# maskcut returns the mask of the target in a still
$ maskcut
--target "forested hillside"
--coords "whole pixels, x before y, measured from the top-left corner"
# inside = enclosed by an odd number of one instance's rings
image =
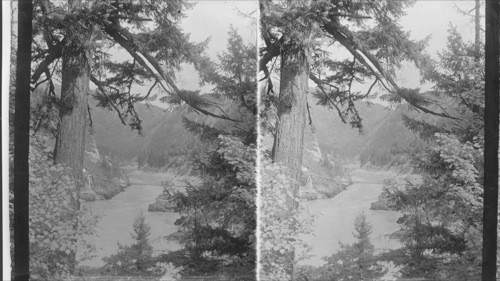
[[[137,112],[142,121],[142,136],[136,130],[131,130],[128,125],[123,125],[117,116],[116,112],[103,108],[95,106],[95,101],[91,99],[89,102],[91,105],[91,114],[93,122],[93,129],[94,135],[99,151],[104,154],[110,154],[115,156],[122,160],[129,160],[138,156],[144,144],[146,138],[149,134],[161,121],[166,119],[169,114],[166,110],[152,105],[148,106],[139,102],[134,105]]]
[[[362,120],[362,132],[348,124],[342,123],[335,110],[331,110],[323,106],[313,104],[314,100],[310,102],[312,120],[315,127],[319,145],[322,150],[333,155],[352,160],[359,159],[362,165],[371,165],[379,167],[393,167],[402,168],[408,165],[410,159],[408,155],[421,150],[424,142],[413,132],[404,125],[404,116],[434,122],[438,120],[434,117],[419,114],[415,111],[409,109],[407,105],[402,105],[393,109],[374,103],[368,103],[364,101],[359,101],[355,103],[357,109]]]
[[[409,130],[404,124],[403,116],[408,115],[413,117],[419,115],[414,111],[410,111],[407,106],[400,106],[393,110],[387,111],[386,115],[376,124],[374,124],[373,128],[367,136],[364,144],[362,150],[360,150],[359,159],[362,165],[369,164],[380,167],[393,167],[402,168],[408,165],[410,159],[409,155],[422,150],[423,145],[423,141],[419,138],[417,134]],[[431,118],[423,116],[423,119]]]
[[[347,124],[343,123],[340,119],[335,109],[328,109],[327,107],[316,104],[317,100],[310,96],[309,101],[311,116],[314,125],[317,130],[316,133],[320,148],[326,153],[330,153],[344,157],[349,158],[355,157],[366,144],[367,140],[372,132],[376,131],[376,127],[381,121],[390,111],[383,106],[378,104],[369,104],[364,101],[358,101],[354,103],[362,119],[363,129],[363,133]]]
[[[401,105],[396,108],[387,112],[383,119],[380,120],[367,135],[362,149],[359,155],[359,159],[362,165],[370,164],[379,167],[393,167],[399,169],[406,170],[411,167],[410,162],[413,155],[417,154],[423,151],[426,144],[425,140],[419,137],[418,133],[412,130],[407,126],[409,122],[423,122],[432,126],[443,126],[447,120],[444,118],[427,114],[422,114],[419,112],[411,109],[406,105]]]
[[[151,131],[163,121],[172,117],[173,113],[162,108],[156,106],[143,103],[135,103],[134,108],[141,120],[142,127],[141,134],[136,130],[132,130],[130,126],[122,124],[115,111],[105,108],[97,106],[98,102],[95,98],[89,98],[89,108],[91,123],[91,127],[90,131],[95,140],[99,153],[103,155],[108,155],[123,161],[133,159],[139,155],[147,137]],[[57,117],[48,111],[46,103],[55,106],[57,102],[47,95],[46,85],[42,85],[33,96],[32,107],[44,117],[33,121],[37,123],[41,122],[39,127],[43,128],[45,127],[55,131],[56,124],[55,119]],[[56,98],[60,98],[61,86],[54,83],[54,90]],[[91,95],[96,94],[92,90]]]
[[[183,123],[183,117],[194,118],[197,114],[189,111],[186,106],[182,106],[164,115],[162,119],[143,139],[141,143],[141,147],[137,154],[137,161],[139,166],[164,167],[179,167],[183,165],[189,157],[198,154],[201,150],[202,144],[199,139],[194,137],[191,133],[186,130]],[[204,116],[200,118],[207,118]]]
[[[163,167],[168,168],[178,168],[190,166],[187,162],[194,156],[199,156],[207,146],[190,131],[190,121],[204,124],[225,131],[232,126],[231,121],[218,119],[204,115],[197,114],[186,106],[179,106],[170,112],[166,112],[163,117],[155,127],[146,135],[141,144],[142,146],[137,159],[139,166],[147,166],[159,168]],[[235,114],[239,111],[233,109],[234,104],[227,99],[222,101],[222,107],[228,115]],[[247,119],[243,124],[250,122],[252,119]]]

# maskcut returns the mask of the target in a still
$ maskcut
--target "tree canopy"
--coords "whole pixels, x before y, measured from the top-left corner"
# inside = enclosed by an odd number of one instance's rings
[[[256,226],[256,187],[255,176],[256,154],[256,116],[257,112],[255,91],[257,86],[255,77],[256,61],[256,48],[254,44],[245,44],[235,29],[229,32],[227,50],[219,55],[220,63],[207,73],[207,80],[215,85],[214,96],[222,100],[229,116],[246,121],[238,123],[222,120],[211,124],[207,122],[197,122],[184,117],[184,126],[205,144],[205,152],[192,158],[192,163],[200,181],[199,183],[189,183],[185,193],[176,193],[171,200],[176,206],[175,211],[182,215],[176,223],[179,227],[179,232],[174,235],[184,248],[167,254],[160,258],[182,268],[181,274],[185,276],[202,275],[224,275],[243,280],[255,280],[256,248],[255,230]]]
[[[272,68],[272,62],[283,50],[291,48],[309,49],[308,62],[310,64],[309,79],[317,85],[316,95],[322,104],[336,110],[343,121],[348,121],[355,127],[361,127],[361,121],[352,101],[368,97],[374,93],[374,87],[378,84],[387,94],[385,98],[393,102],[406,102],[419,111],[450,117],[445,111],[431,109],[432,99],[421,94],[419,89],[410,89],[399,85],[394,78],[396,69],[405,61],[413,62],[419,69],[427,69],[431,59],[423,52],[428,39],[417,41],[410,39],[410,35],[398,23],[398,19],[403,16],[406,8],[412,5],[415,1],[283,1],[270,1],[261,1],[261,35],[265,44],[260,50],[259,70],[264,72],[268,82],[267,94],[273,92],[272,82],[269,73]],[[371,86],[364,92],[354,90],[353,83],[367,83]],[[335,51],[343,49],[350,53],[350,58],[336,56]]]
[[[422,177],[420,183],[409,179],[404,182],[391,181],[387,184],[384,194],[388,201],[390,209],[404,213],[399,221],[402,225],[402,230],[399,234],[403,247],[390,253],[385,257],[401,266],[402,278],[440,278],[458,280],[475,280],[480,275],[481,251],[482,246],[479,234],[482,230],[483,195],[484,111],[484,82],[483,53],[477,54],[476,43],[467,43],[453,26],[449,31],[447,48],[441,52],[439,62],[429,79],[434,82],[433,93],[447,102],[447,108],[453,109],[461,120],[442,120],[432,123],[416,120],[404,115],[403,120],[408,128],[418,133],[425,142],[425,150],[414,155],[412,163],[416,173]]]
[[[36,87],[45,82],[49,83],[50,93],[55,95],[53,83],[56,78],[64,75],[60,69],[60,60],[65,52],[89,51],[88,60],[93,63],[90,67],[90,79],[99,90],[94,97],[99,100],[99,105],[115,110],[123,124],[128,124],[135,129],[141,129],[140,119],[133,107],[134,102],[149,101],[160,94],[163,101],[174,104],[185,103],[202,113],[227,119],[223,112],[214,113],[206,108],[217,105],[201,97],[199,92],[180,89],[175,85],[175,74],[183,63],[191,63],[198,71],[212,64],[203,53],[208,42],[193,43],[179,26],[179,20],[185,16],[184,10],[193,5],[183,0],[167,1],[146,0],[130,1],[72,1],[71,5],[63,2],[44,0],[34,0],[33,57],[32,87]],[[200,72],[202,82],[206,82],[206,77]],[[141,90],[149,85],[149,91]]]
[[[271,158],[274,162],[287,167],[291,181],[290,188],[283,196],[288,198],[287,203],[291,213],[298,205],[297,197],[302,167],[302,157],[304,130],[307,119],[307,96],[310,91],[309,79],[317,85],[314,95],[319,99],[319,103],[337,111],[340,119],[344,122],[348,122],[354,127],[361,129],[362,121],[354,105],[354,101],[371,95],[376,84],[387,93],[383,96],[391,102],[407,103],[419,111],[445,117],[453,118],[431,98],[421,93],[419,89],[412,89],[399,85],[394,78],[396,70],[403,61],[413,62],[419,69],[425,70],[430,67],[431,61],[424,51],[426,40],[417,41],[411,40],[409,35],[398,23],[406,8],[412,5],[415,1],[344,1],[330,0],[308,1],[283,1],[261,0],[260,4],[261,12],[261,35],[264,44],[260,49],[259,71],[263,73],[264,86],[262,93],[262,99],[267,108],[275,108],[276,118],[269,118],[269,122],[276,121],[276,125],[267,126],[274,139]],[[290,278],[293,274],[294,250],[289,248],[283,255],[288,256],[289,263],[285,266]],[[275,96],[272,75],[279,72],[279,95]],[[352,86],[356,83],[360,84],[369,83],[370,87],[364,92],[358,91]],[[347,50],[349,57],[338,56],[335,52],[340,49]],[[278,59],[281,66],[273,68]],[[427,72],[423,71],[422,76],[426,78]]]

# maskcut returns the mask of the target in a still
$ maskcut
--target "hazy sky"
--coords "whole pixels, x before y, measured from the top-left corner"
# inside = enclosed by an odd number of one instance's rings
[[[428,35],[432,36],[429,44],[430,50],[441,49],[445,47],[446,38],[448,34],[447,32],[452,22],[462,34],[464,38],[472,40],[474,36],[474,31],[473,18],[460,14],[458,9],[468,11],[474,8],[475,1],[423,1],[421,0],[407,10],[407,15],[402,18],[401,25],[411,31],[411,35],[418,40],[424,38]],[[482,4],[482,9],[485,7]]]
[[[475,1],[462,1],[419,0],[411,7],[406,10],[406,15],[401,18],[399,22],[403,29],[410,32],[410,38],[417,40],[423,39],[430,35],[430,39],[428,43],[427,51],[434,59],[438,59],[438,52],[446,48],[448,32],[451,24],[456,27],[464,39],[469,40],[474,40],[474,30],[473,17],[461,14],[458,9],[465,11],[469,11],[474,8]],[[421,83],[418,71],[411,63],[404,63],[405,67],[397,72],[396,82],[402,87],[409,88],[419,88],[423,91],[429,90],[432,85]],[[362,92],[366,92],[372,82],[368,80],[367,84],[359,85],[353,85],[353,88]],[[345,50],[341,50],[335,55],[350,57],[350,54]],[[373,92],[377,91],[382,95],[385,90],[380,87],[376,86]],[[481,7],[481,14],[484,14],[484,4]],[[484,28],[484,18],[482,18],[482,24]],[[376,99],[375,102],[381,102]],[[381,103],[387,105],[387,103],[383,102]]]
[[[474,18],[461,14],[458,9],[469,11],[474,7],[476,1],[444,1],[420,0],[413,6],[407,10],[407,15],[401,19],[401,25],[407,30],[411,32],[411,39],[423,39],[429,35],[431,36],[427,50],[433,58],[437,59],[437,52],[446,48],[448,30],[452,23],[466,40],[474,40]],[[405,69],[399,73],[399,81],[403,87],[416,87],[420,86],[417,69]],[[482,20],[484,28],[484,17]],[[481,8],[484,9],[484,4]]]
[[[248,1],[210,1],[207,0],[203,1],[191,1],[197,4],[190,10],[186,11],[186,18],[182,19],[181,26],[185,32],[190,34],[193,41],[197,42],[205,40],[208,37],[212,37],[207,49],[207,52],[213,60],[217,60],[217,54],[225,50],[227,45],[227,35],[231,25],[235,28],[246,42],[256,43],[257,37],[257,31],[256,18],[258,15],[258,1],[254,0]],[[195,71],[190,67],[185,67],[184,71],[178,74],[178,83],[181,88],[192,89],[198,88],[197,75]]]
[[[257,39],[257,30],[256,19],[258,16],[258,1],[254,0],[245,1],[243,0],[223,1],[204,0],[200,1],[188,1],[195,4],[192,8],[184,11],[185,17],[178,23],[185,33],[190,35],[191,42],[201,42],[210,37],[206,52],[214,62],[218,61],[217,54],[225,50],[227,45],[228,33],[231,26],[241,35],[245,42],[255,44]],[[181,71],[176,74],[176,79],[175,83],[178,88],[183,89],[194,90],[201,89],[201,93],[209,93],[213,87],[209,85],[199,86],[199,77],[197,72],[190,64],[184,64]],[[113,59],[118,60],[129,56],[125,50],[121,49],[112,51]],[[152,83],[142,86],[134,86],[132,91],[146,93]],[[170,105],[157,101],[151,103],[160,107],[168,108]],[[90,88],[95,88],[92,84]]]

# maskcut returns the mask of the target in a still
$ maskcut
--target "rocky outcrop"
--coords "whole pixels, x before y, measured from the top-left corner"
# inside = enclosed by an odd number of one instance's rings
[[[336,159],[330,155],[325,155],[321,150],[316,135],[315,127],[309,124],[306,128],[304,140],[303,163],[302,173],[303,173],[301,190],[300,188],[299,193],[300,197],[305,200],[311,200],[329,198],[333,197],[343,190],[352,183],[350,177],[342,166],[340,159]]]
[[[385,191],[383,191],[378,197],[377,201],[371,203],[370,210],[380,210],[387,211],[392,209],[389,206],[389,202],[387,198],[387,192]],[[384,181],[386,186],[387,182],[385,181]]]
[[[80,198],[85,201],[91,201],[111,198],[122,191],[128,186],[130,185],[128,177],[120,167],[117,161],[105,155],[101,155],[98,149],[93,135],[89,131],[86,136],[86,144],[84,160],[84,174],[85,184],[81,191]]]
[[[173,212],[176,206],[175,202],[173,202],[172,198],[176,192],[180,192],[183,190],[180,188],[176,188],[176,180],[166,180],[162,182],[164,188],[163,192],[157,197],[155,203],[149,204],[148,211],[153,212]]]
[[[148,209],[149,212],[172,212],[174,209],[176,205],[170,200],[172,195],[166,192],[162,192],[162,194],[156,198],[156,199],[155,203],[149,204]]]
[[[341,160],[330,155],[324,154],[319,145],[314,126],[310,124],[307,124],[304,137],[304,142],[301,185],[299,189],[299,197],[305,200],[313,200],[333,197],[348,187],[352,182],[349,175],[344,167]],[[270,154],[273,143],[272,134],[268,133],[260,138],[262,153]]]

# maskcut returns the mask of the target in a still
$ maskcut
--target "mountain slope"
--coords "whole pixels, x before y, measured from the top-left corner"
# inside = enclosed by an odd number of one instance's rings
[[[403,120],[403,115],[419,121],[424,121],[434,125],[446,122],[443,118],[411,110],[408,105],[400,105],[393,109],[389,109],[377,104],[369,105],[365,102],[359,101],[355,103],[357,109],[363,121],[363,131],[362,135],[356,129],[352,129],[349,124],[342,123],[335,110],[331,110],[323,106],[316,105],[314,99],[309,100],[312,122],[315,127],[319,145],[323,151],[328,152],[344,159],[359,159],[362,165],[368,164],[381,167],[397,167],[403,169],[407,169],[412,154],[422,150],[425,143],[420,137],[405,126]]]
[[[352,158],[359,154],[366,142],[369,135],[390,110],[385,109],[383,106],[376,104],[370,104],[360,101],[355,103],[357,109],[362,119],[363,129],[362,135],[356,128],[353,128],[348,124],[342,122],[335,109],[329,109],[325,106],[317,105],[315,99],[311,97],[309,101],[311,116],[313,124],[316,129],[316,133],[319,145],[324,152],[340,156],[343,158]]]
[[[129,126],[121,124],[116,112],[104,108],[96,107],[93,100],[91,103],[91,112],[93,124],[93,132],[99,151],[103,154],[109,155],[110,154],[115,156],[122,160],[129,160],[138,156],[147,137],[154,129],[158,125],[171,113],[165,110],[155,106],[148,106],[139,103],[134,105],[137,112],[142,121],[143,130],[141,135],[135,130],[131,130]]]

